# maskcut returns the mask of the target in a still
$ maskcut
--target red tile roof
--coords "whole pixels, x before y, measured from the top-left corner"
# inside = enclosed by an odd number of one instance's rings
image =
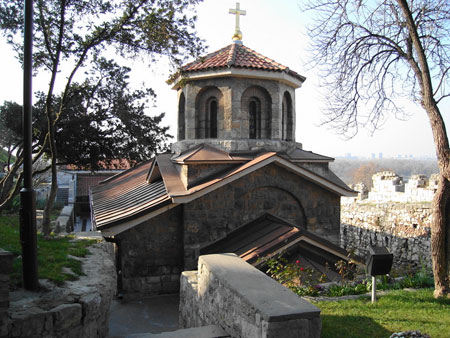
[[[229,68],[243,68],[268,71],[281,72],[285,72],[303,82],[306,78],[291,70],[287,67],[269,58],[264,56],[249,48],[241,44],[233,43],[226,47],[202,57],[195,61],[186,65],[181,68],[181,73],[200,71]]]
[[[90,187],[93,187],[98,185],[101,181],[105,180],[114,175],[115,174],[110,174],[92,175],[88,174],[84,175],[82,174],[78,174],[77,177],[77,189],[76,191],[77,197],[85,196],[89,196],[89,191]]]

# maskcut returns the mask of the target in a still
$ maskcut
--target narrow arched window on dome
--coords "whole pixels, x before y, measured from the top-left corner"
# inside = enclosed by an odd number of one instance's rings
[[[250,139],[254,139],[261,138],[261,107],[260,102],[256,98],[252,98],[249,102],[249,108],[248,106],[249,116],[249,137]]]
[[[293,113],[292,100],[290,94],[287,92],[284,93],[282,104],[282,139],[288,141],[293,141],[294,139],[294,126]]]
[[[185,98],[184,93],[181,93],[179,101],[178,114],[178,140],[180,141],[185,139]]]
[[[282,107],[282,138],[280,139],[285,140],[286,130],[286,109],[284,100],[283,98]]]
[[[212,138],[217,138],[217,119],[218,107],[218,103],[216,99],[214,99],[210,101],[209,106],[209,137]]]

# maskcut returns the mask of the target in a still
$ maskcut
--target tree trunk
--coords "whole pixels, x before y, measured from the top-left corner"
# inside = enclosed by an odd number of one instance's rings
[[[52,164],[52,180],[50,192],[47,202],[45,206],[43,214],[42,227],[42,233],[47,236],[50,232],[50,214],[53,208],[55,198],[57,194],[58,187],[57,180],[57,175],[56,164],[54,167]]]
[[[450,291],[448,275],[449,275],[449,245],[448,241],[449,225],[449,219],[448,215],[449,209],[450,183],[441,173],[437,192],[435,194],[432,207],[433,207],[433,216],[431,240],[431,249],[433,268],[433,272],[435,284],[434,297],[436,298],[448,296]]]
[[[433,218],[431,230],[431,250],[435,287],[434,298],[446,297],[450,297],[450,240],[450,219],[449,215],[450,209],[450,150],[445,125],[439,110],[435,101],[431,100],[424,100],[423,105],[428,115],[431,124],[440,174],[439,178],[438,187],[433,200],[432,209]]]
[[[55,198],[57,194],[58,187],[57,174],[56,158],[57,158],[56,148],[55,133],[55,127],[53,122],[51,110],[50,110],[47,117],[48,118],[49,136],[49,142],[51,158],[51,167],[52,179],[50,193],[46,204],[44,210],[43,214],[42,227],[42,231],[44,235],[48,235],[50,232],[50,214],[53,208]]]

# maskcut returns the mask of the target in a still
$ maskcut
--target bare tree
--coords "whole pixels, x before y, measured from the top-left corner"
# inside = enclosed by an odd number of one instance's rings
[[[406,115],[399,104],[398,98],[406,97],[420,104],[428,116],[432,129],[440,174],[439,187],[433,202],[433,218],[431,246],[435,284],[434,297],[449,296],[450,250],[450,154],[448,137],[440,109],[443,100],[450,96],[450,2],[446,0],[313,0],[306,9],[313,10],[317,17],[313,27],[309,31],[315,52],[314,65],[323,71],[321,78],[332,93],[326,115],[326,122],[350,136],[355,135],[361,125],[374,131],[385,121],[388,114],[395,114],[398,118]]]

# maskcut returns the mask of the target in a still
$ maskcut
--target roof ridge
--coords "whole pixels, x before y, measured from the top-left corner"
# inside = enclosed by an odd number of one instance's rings
[[[236,58],[236,54],[237,50],[236,45],[238,44],[234,43],[231,45],[228,55],[229,53],[227,60],[227,66],[230,67],[234,65]]]

